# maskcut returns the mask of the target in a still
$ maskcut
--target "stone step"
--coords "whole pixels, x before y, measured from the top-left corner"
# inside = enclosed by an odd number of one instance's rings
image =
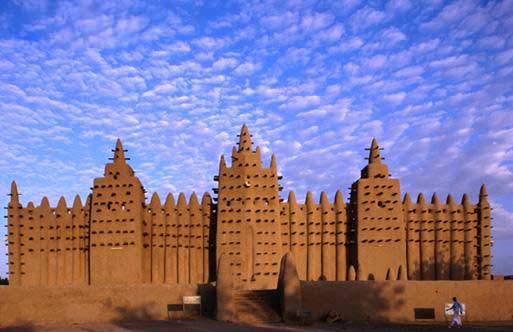
[[[255,323],[265,323],[280,322],[281,318],[279,314],[279,308],[278,295],[275,290],[239,290],[235,295],[234,299],[237,310],[238,320],[241,321]]]

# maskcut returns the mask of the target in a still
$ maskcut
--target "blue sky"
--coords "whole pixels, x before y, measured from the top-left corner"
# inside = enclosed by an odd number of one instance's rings
[[[16,179],[24,206],[30,199],[37,203],[47,194],[53,207],[62,194],[69,203],[77,192],[84,201],[94,177],[101,176],[117,137],[121,137],[132,165],[150,194],[156,190],[162,197],[168,192],[202,192],[213,189],[220,153],[229,154],[242,124],[246,121],[268,164],[272,152],[276,153],[285,193],[293,189],[301,200],[310,189],[317,198],[323,190],[332,198],[339,188],[347,199],[348,186],[357,179],[372,137],[377,137],[393,176],[400,178],[403,192],[446,195],[454,193],[459,201],[465,191],[476,203],[480,185],[486,183],[493,208],[494,272],[513,274],[513,25],[513,1],[419,1],[361,2],[357,0],[317,1],[106,1],[60,2],[0,1],[0,193],[0,205],[6,206],[11,180]],[[6,276],[6,249],[2,246],[0,253],[0,275]]]

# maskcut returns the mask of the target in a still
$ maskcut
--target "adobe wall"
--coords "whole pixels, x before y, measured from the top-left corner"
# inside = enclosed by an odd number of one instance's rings
[[[281,203],[281,218],[283,251],[292,253],[296,261],[299,279],[312,281],[321,280],[346,280],[347,275],[346,250],[347,212],[341,192],[337,191],[333,204],[329,200],[327,194],[322,192],[319,203],[315,202],[312,194],[308,191],[304,204],[298,204],[294,192],[290,192],[287,202]]]
[[[88,217],[90,202],[90,198],[87,199],[86,205],[82,206],[80,199],[77,195],[71,208],[67,207],[67,203],[62,196],[55,208],[51,208],[48,200],[45,196],[38,207],[30,201],[25,208],[19,202],[16,185],[13,181],[11,192],[11,200],[8,207],[8,235],[9,277],[10,285],[16,286],[23,285],[48,285],[52,286],[61,285],[82,285],[88,283],[89,273],[88,263],[89,259],[89,232]]]
[[[480,322],[485,321],[513,321],[513,281],[495,280],[469,280],[467,281],[357,281],[335,282],[326,281],[318,282],[301,282],[301,291],[302,307],[311,311],[313,320],[322,320],[329,311],[333,309],[342,315],[343,320],[354,321],[374,321],[411,322],[415,321],[414,308],[435,308],[435,321],[443,322],[449,319],[444,314],[444,303],[450,303],[453,295],[466,305],[466,314],[464,321]]]
[[[134,286],[84,286],[62,287],[30,287],[0,286],[0,326],[65,325],[88,323],[112,322],[128,320],[159,320],[168,319],[167,304],[182,304],[182,296],[197,295],[197,285],[136,285]],[[178,318],[174,312],[172,317]]]
[[[212,202],[209,194],[205,192],[200,203],[194,192],[187,203],[184,193],[179,193],[177,205],[172,194],[169,193],[163,206],[158,195],[154,192],[150,204],[145,209],[144,218],[143,245],[145,281],[154,284],[171,284],[175,283],[186,284],[201,284],[209,281],[209,254],[210,228],[212,217]]]
[[[490,271],[491,265],[490,208],[488,203],[486,189],[482,185],[478,204],[470,204],[467,193],[462,196],[461,204],[456,204],[452,195],[448,195],[446,204],[441,204],[436,194],[432,195],[431,204],[427,203],[423,194],[419,194],[416,204],[412,203],[409,193],[405,195],[403,202],[403,211],[406,229],[408,280],[450,280],[481,279],[488,280],[492,277]]]

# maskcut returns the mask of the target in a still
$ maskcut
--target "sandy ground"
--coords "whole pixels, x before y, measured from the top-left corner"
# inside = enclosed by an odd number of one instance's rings
[[[244,325],[225,323],[209,320],[198,320],[194,321],[162,321],[140,322],[125,322],[105,324],[88,324],[68,326],[50,327],[44,327],[30,326],[11,328],[0,328],[0,332],[110,332],[162,332],[166,331],[195,332],[215,332],[219,331],[234,332],[330,332],[338,331],[351,332],[390,332],[394,331],[403,332],[443,331],[492,332],[502,332],[513,331],[513,322],[508,325],[494,325],[488,326],[484,325],[466,326],[460,329],[448,329],[447,327],[438,325],[375,325],[325,324],[317,324],[310,326],[287,326],[282,324],[264,325]]]

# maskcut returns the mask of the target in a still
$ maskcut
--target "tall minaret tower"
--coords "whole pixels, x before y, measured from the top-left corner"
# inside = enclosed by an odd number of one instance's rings
[[[375,278],[375,280],[396,279],[400,268],[404,272],[406,268],[406,257],[405,226],[403,221],[402,204],[400,200],[400,187],[399,180],[390,178],[387,165],[383,164],[377,140],[373,139],[369,150],[368,164],[361,170],[361,178],[352,184],[350,203],[350,239],[349,254],[350,264],[355,266],[360,272],[359,279]]]
[[[91,207],[90,246],[90,276],[92,285],[127,284],[146,282],[143,272],[143,252],[150,248],[143,248],[143,237],[142,230],[143,226],[144,188],[132,169],[126,162],[121,142],[118,138],[111,163],[106,164],[103,177],[94,179]]]
[[[273,154],[269,167],[262,167],[260,148],[252,149],[252,141],[247,126],[243,125],[240,134],[239,147],[233,147],[231,168],[226,165],[224,155],[220,158],[219,174],[216,178],[219,182],[218,195],[217,242],[216,256],[219,260],[222,254],[228,260],[233,279],[237,287],[245,289],[271,289],[276,288],[279,270],[279,263],[282,255],[281,232],[280,227],[279,188],[275,156]]]

